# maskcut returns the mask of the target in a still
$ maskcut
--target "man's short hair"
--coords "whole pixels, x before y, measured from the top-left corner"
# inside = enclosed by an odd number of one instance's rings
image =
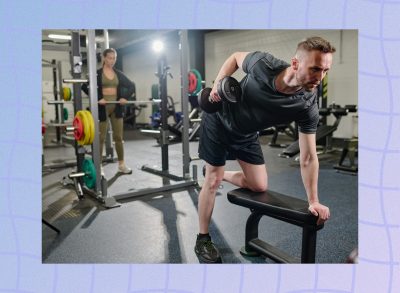
[[[319,37],[313,36],[315,37],[310,37],[301,41],[298,45],[296,50],[296,54],[299,51],[311,51],[316,50],[325,53],[334,53],[336,50],[336,48],[326,40],[320,37]]]

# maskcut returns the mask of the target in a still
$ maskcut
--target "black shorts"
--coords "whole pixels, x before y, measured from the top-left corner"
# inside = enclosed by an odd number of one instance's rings
[[[258,133],[247,135],[240,134],[231,130],[227,130],[216,113],[210,114],[203,112],[200,130],[199,157],[211,165],[216,166],[224,166],[226,161],[238,159],[254,165],[260,165],[264,164],[264,158],[258,139]]]

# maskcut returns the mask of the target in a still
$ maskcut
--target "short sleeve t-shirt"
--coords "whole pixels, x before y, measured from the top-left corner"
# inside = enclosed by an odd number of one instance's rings
[[[227,129],[242,134],[251,134],[264,129],[278,124],[289,123],[293,121],[298,122],[300,132],[305,133],[315,133],[317,128],[319,117],[316,92],[308,92],[302,89],[294,94],[290,95],[278,92],[275,88],[275,80],[280,72],[291,65],[277,58],[268,53],[258,52],[252,52],[247,55],[243,62],[242,67],[246,75],[241,81],[242,93],[241,101],[234,103],[223,103],[222,111],[218,112],[217,114]]]

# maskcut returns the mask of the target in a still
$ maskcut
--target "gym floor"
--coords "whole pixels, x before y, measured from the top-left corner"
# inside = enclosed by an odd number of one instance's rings
[[[199,263],[193,249],[198,229],[198,190],[194,188],[152,195],[122,201],[119,208],[105,209],[95,200],[87,196],[79,201],[74,189],[61,183],[63,177],[74,169],[68,168],[43,174],[43,189],[42,198],[43,218],[62,231],[58,234],[44,224],[42,228],[42,257],[44,263]],[[316,263],[345,263],[348,255],[358,244],[358,176],[338,172],[331,167],[338,161],[339,152],[320,159],[319,190],[320,201],[331,208],[331,218],[318,233],[317,240]],[[161,150],[154,139],[141,135],[138,130],[125,130],[124,146],[127,165],[133,169],[133,175],[116,176],[117,163],[105,164],[104,171],[109,184],[108,195],[119,193],[146,188],[159,187],[163,185],[163,178],[140,170],[141,165],[161,166]],[[250,213],[248,209],[232,204],[227,200],[226,193],[236,187],[223,181],[217,195],[210,232],[222,255],[223,263],[273,263],[273,261],[260,257],[250,258],[242,256],[239,251],[244,244],[245,224]],[[283,150],[267,146],[271,136],[262,136],[260,140],[267,165],[269,180],[269,189],[298,198],[306,199],[298,164],[293,159],[284,159],[277,156]],[[264,216],[260,222],[260,238],[292,255],[300,257],[301,251],[301,228]],[[169,145],[169,157],[170,173],[182,176],[182,144]],[[74,148],[69,146],[43,149],[46,163],[62,158],[74,159]],[[190,142],[190,152],[193,157],[197,156],[198,142]],[[237,170],[239,167],[236,161],[227,161],[226,170]],[[198,168],[200,186],[203,179],[201,172],[204,161],[194,161]],[[286,136],[282,135],[277,140],[281,143],[288,142]]]

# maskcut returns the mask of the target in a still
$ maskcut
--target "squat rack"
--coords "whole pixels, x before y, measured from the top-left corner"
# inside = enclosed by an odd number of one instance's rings
[[[96,176],[96,183],[93,190],[85,187],[81,188],[82,182],[82,177],[74,179],[77,192],[81,189],[84,193],[92,196],[101,202],[105,207],[109,208],[119,206],[116,200],[126,199],[168,191],[181,189],[189,187],[198,187],[197,176],[197,166],[193,165],[193,179],[190,175],[190,162],[188,134],[189,117],[188,112],[188,35],[187,30],[179,31],[180,41],[181,63],[181,82],[183,125],[182,146],[183,176],[179,176],[173,175],[168,172],[168,134],[167,115],[163,115],[163,126],[161,130],[161,136],[163,137],[162,160],[162,171],[155,170],[150,168],[142,167],[142,170],[167,178],[181,182],[174,184],[166,184],[160,187],[142,189],[131,192],[126,192],[120,193],[110,196],[107,192],[107,180],[102,176]],[[63,81],[74,84],[74,95],[77,94],[74,98],[74,113],[82,109],[81,93],[80,84],[86,82],[90,81],[89,94],[90,107],[94,122],[96,133],[92,146],[92,156],[96,174],[101,174],[101,164],[99,138],[97,131],[99,128],[98,118],[97,71],[95,34],[95,30],[88,30],[87,35],[88,41],[87,45],[88,63],[88,79],[81,79],[81,65],[82,63],[80,53],[79,32],[75,31],[72,32],[72,52],[71,61],[73,73],[73,79]],[[167,109],[167,78],[168,68],[165,56],[161,56],[158,61],[159,92],[159,96],[162,102],[162,113],[166,113]],[[82,174],[82,164],[86,150],[75,142],[75,146],[77,158],[77,172]]]

